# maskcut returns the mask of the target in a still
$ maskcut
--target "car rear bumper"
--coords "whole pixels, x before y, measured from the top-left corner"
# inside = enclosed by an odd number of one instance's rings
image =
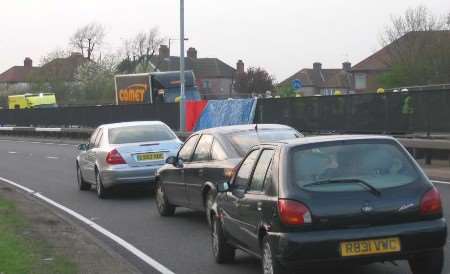
[[[399,260],[409,258],[415,254],[434,250],[442,248],[446,244],[447,232],[447,227],[445,219],[441,219],[411,223],[365,228],[360,228],[307,232],[283,233],[269,233],[270,240],[275,252],[277,259],[284,265],[288,267],[296,267],[323,262],[328,262],[343,263],[347,262],[356,263],[366,263]],[[343,241],[351,241],[384,238],[389,238],[392,237],[399,237],[401,244],[401,252],[374,255],[370,255],[351,257],[342,257],[340,253],[340,243]]]
[[[101,172],[102,180],[104,187],[110,187],[116,185],[124,184],[143,183],[154,183],[156,178],[156,174],[157,170],[162,166],[160,165],[154,165],[156,166],[134,167],[130,167],[104,170]]]

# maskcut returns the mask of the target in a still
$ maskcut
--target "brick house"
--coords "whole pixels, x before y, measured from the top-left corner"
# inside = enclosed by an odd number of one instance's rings
[[[374,92],[383,85],[379,82],[379,77],[390,69],[395,58],[405,56],[407,53],[413,56],[419,54],[427,47],[435,45],[431,42],[434,38],[442,41],[442,39],[450,39],[450,31],[428,31],[424,32],[420,31],[413,31],[415,32],[410,32],[363,60],[351,68],[351,72],[353,80],[352,86],[356,93],[367,92]]]
[[[187,55],[185,59],[185,66],[186,70],[193,70],[200,93],[204,99],[208,99],[223,98],[235,93],[233,86],[236,70],[218,58],[198,58],[198,54],[196,49],[191,47],[187,51]],[[179,66],[180,58],[177,56],[171,56],[169,48],[165,45],[161,45],[158,54],[152,57],[152,63],[156,71],[175,71],[179,70]],[[241,61],[237,64],[243,66],[243,62]]]
[[[300,80],[302,84],[302,87],[299,92],[304,96],[325,95],[334,95],[338,90],[342,94],[347,94],[352,93],[352,76],[350,72],[351,67],[351,63],[345,61],[342,65],[342,68],[334,69],[326,69],[322,68],[322,64],[318,62],[313,64],[313,68],[305,68],[286,79],[279,84],[282,86],[291,86],[293,80]]]
[[[0,74],[0,95],[6,95],[16,93],[33,92],[32,88],[32,84],[38,82],[48,83],[55,80],[70,83],[75,82],[74,78],[78,68],[82,64],[88,60],[79,53],[72,53],[71,55],[65,58],[57,58],[40,67],[33,66],[33,61],[30,57],[25,58],[23,66],[14,66]]]

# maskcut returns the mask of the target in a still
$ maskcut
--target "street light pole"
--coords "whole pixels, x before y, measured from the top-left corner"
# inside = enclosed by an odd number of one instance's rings
[[[180,0],[180,103],[179,101],[180,107],[180,131],[185,131],[185,75],[184,42],[185,40],[184,35],[184,0]]]

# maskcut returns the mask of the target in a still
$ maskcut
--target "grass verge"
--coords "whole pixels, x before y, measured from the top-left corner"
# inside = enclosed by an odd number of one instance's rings
[[[48,242],[41,238],[33,231],[32,226],[17,210],[14,204],[0,195],[0,274],[21,274],[25,273],[42,274],[68,274],[77,273],[77,269],[76,265],[66,258],[57,254],[56,250],[51,247]]]

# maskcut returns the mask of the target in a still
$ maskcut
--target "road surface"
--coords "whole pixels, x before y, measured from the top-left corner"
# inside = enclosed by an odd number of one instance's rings
[[[163,218],[158,215],[154,202],[154,198],[143,191],[131,191],[123,189],[109,200],[99,200],[94,191],[86,192],[78,191],[76,181],[75,158],[77,154],[76,145],[50,144],[4,140],[0,140],[0,176],[32,189],[92,220],[122,238],[142,251],[149,256],[176,273],[191,274],[226,274],[230,273],[241,274],[261,273],[259,261],[239,251],[235,264],[226,265],[218,265],[214,263],[210,249],[209,231],[203,214],[186,210],[177,210],[176,216],[169,218]],[[405,262],[398,262],[398,265],[388,263],[371,265],[357,268],[351,273],[366,274],[410,274],[409,268]],[[450,208],[450,189],[450,185],[442,184],[436,184],[443,196],[445,215],[449,220]],[[132,255],[122,250],[121,252],[144,273],[156,272]],[[318,269],[313,271],[314,274],[339,273],[335,271]],[[112,248],[119,249],[112,242],[103,237],[98,237]],[[449,256],[447,256],[445,274],[450,273],[449,264]]]

